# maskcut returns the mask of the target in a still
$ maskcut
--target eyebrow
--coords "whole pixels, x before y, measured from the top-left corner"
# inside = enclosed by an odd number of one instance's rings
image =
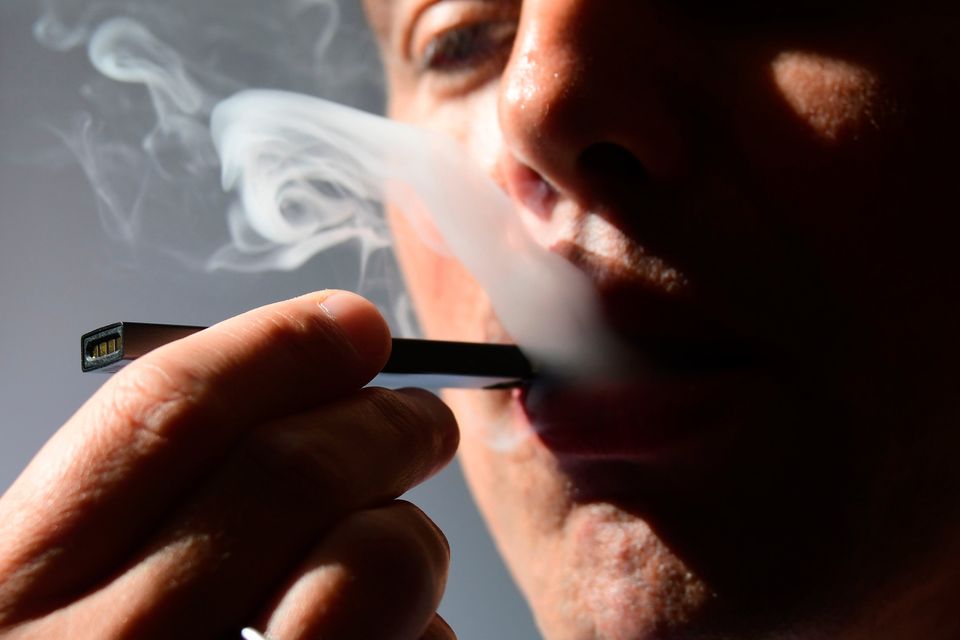
[[[362,0],[363,7],[372,30],[382,39],[389,39],[397,16],[406,5],[412,4],[415,0]],[[490,3],[500,3],[520,6],[522,0],[481,0]],[[438,4],[446,0],[436,0]]]

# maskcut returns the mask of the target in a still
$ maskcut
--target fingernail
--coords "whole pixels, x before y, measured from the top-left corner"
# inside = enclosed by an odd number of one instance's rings
[[[375,359],[380,366],[385,362],[389,349],[389,329],[381,315],[374,305],[359,295],[342,291],[335,291],[326,296],[319,305],[326,315],[335,321],[364,363]]]

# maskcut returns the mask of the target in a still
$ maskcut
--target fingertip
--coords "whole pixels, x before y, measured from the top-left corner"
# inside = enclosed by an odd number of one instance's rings
[[[429,407],[432,415],[436,417],[433,423],[437,425],[441,441],[438,454],[441,464],[436,470],[437,471],[448,463],[454,456],[459,446],[460,438],[460,431],[455,415],[448,405],[435,393],[425,389],[414,387],[407,387],[396,390],[396,393],[407,396],[417,402]]]
[[[446,621],[438,614],[435,614],[429,625],[421,636],[420,640],[456,640],[456,634]]]
[[[386,363],[391,347],[390,328],[376,306],[361,296],[348,291],[336,290],[328,290],[308,295],[317,297],[319,306],[328,317],[335,322],[363,362],[375,365],[377,371]]]
[[[444,565],[448,564],[451,556],[451,550],[449,541],[442,529],[421,509],[416,505],[406,500],[398,499],[384,509],[393,509],[405,511],[409,517],[417,519],[421,523],[426,524],[426,528],[432,531],[441,545],[445,552]]]

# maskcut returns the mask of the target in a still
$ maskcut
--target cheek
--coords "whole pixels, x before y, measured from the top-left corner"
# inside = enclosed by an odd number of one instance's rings
[[[472,101],[470,110],[473,115],[472,126],[464,130],[461,142],[465,147],[472,158],[491,174],[495,174],[495,168],[502,152],[503,142],[497,115],[497,105],[498,95],[496,90],[489,90],[478,94]]]
[[[878,99],[877,80],[874,74],[867,69],[852,63],[815,54],[796,52],[785,52],[776,57],[770,66],[774,83],[788,106],[796,115],[821,140],[832,143],[854,138],[867,127],[875,124],[875,109]]]
[[[408,216],[388,206],[388,216],[395,240],[396,251],[423,328],[429,337],[439,339],[497,342],[507,339],[502,328],[495,319],[488,297],[459,261],[442,251],[436,251],[438,235],[427,214]],[[470,157],[489,173],[493,175],[501,142],[496,116],[496,85],[492,84],[463,98],[441,98],[425,90],[394,90],[389,112],[392,118],[441,132],[455,139]]]
[[[392,118],[412,123],[422,127],[442,132],[456,140],[477,164],[489,172],[494,168],[502,147],[502,140],[497,115],[499,81],[492,82],[463,96],[444,97],[424,88],[408,88],[391,87],[393,98],[390,105],[390,114]]]
[[[396,254],[403,271],[408,289],[426,335],[432,339],[478,341],[488,341],[493,337],[492,312],[487,296],[472,277],[458,261],[449,255],[436,251],[429,236],[430,232],[413,223],[410,218],[388,206],[388,216],[393,234]]]

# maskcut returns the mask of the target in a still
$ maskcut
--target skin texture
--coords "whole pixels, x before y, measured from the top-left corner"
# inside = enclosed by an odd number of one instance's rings
[[[960,592],[958,517],[956,328],[960,317],[953,207],[960,49],[949,34],[958,17],[945,3],[735,3],[560,0],[367,0],[367,12],[382,44],[393,117],[447,132],[505,189],[535,237],[582,268],[595,280],[612,327],[653,369],[626,382],[628,393],[592,394],[569,402],[554,394],[536,406],[516,394],[446,394],[463,430],[462,457],[472,489],[511,568],[548,638],[951,638],[960,634],[952,608]],[[484,293],[455,259],[432,252],[400,215],[392,215],[399,255],[426,333],[435,338],[508,341]],[[673,342],[698,353],[699,339],[714,332],[732,337],[739,365],[675,376],[655,358],[656,345]]]
[[[636,374],[603,388],[447,395],[463,430],[463,461],[474,493],[546,636],[553,638],[956,638],[960,633],[954,604],[960,591],[958,511],[956,331],[960,318],[953,210],[959,79],[954,9],[933,3],[725,3],[622,0],[368,0],[368,10],[383,45],[394,116],[452,134],[510,195],[535,237],[593,277],[611,327],[638,363]],[[154,352],[113,377],[49,442],[0,501],[0,638],[221,637],[251,623],[275,638],[453,638],[437,614],[449,553],[442,534],[418,509],[395,498],[449,461],[459,437],[451,411],[426,392],[361,390],[388,357],[387,327],[370,304],[350,294],[321,292],[250,312]],[[509,341],[482,291],[453,259],[435,254],[395,216],[399,253],[427,333],[439,338]]]
[[[0,638],[130,638],[239,637],[240,628],[253,624],[273,638],[453,638],[452,632],[435,614],[444,586],[450,550],[442,533],[418,508],[395,498],[445,464],[456,450],[458,435],[451,413],[435,396],[423,391],[359,390],[385,363],[390,347],[387,325],[373,306],[354,294],[325,291],[252,311],[144,356],[110,379],[46,445],[0,501]]]

